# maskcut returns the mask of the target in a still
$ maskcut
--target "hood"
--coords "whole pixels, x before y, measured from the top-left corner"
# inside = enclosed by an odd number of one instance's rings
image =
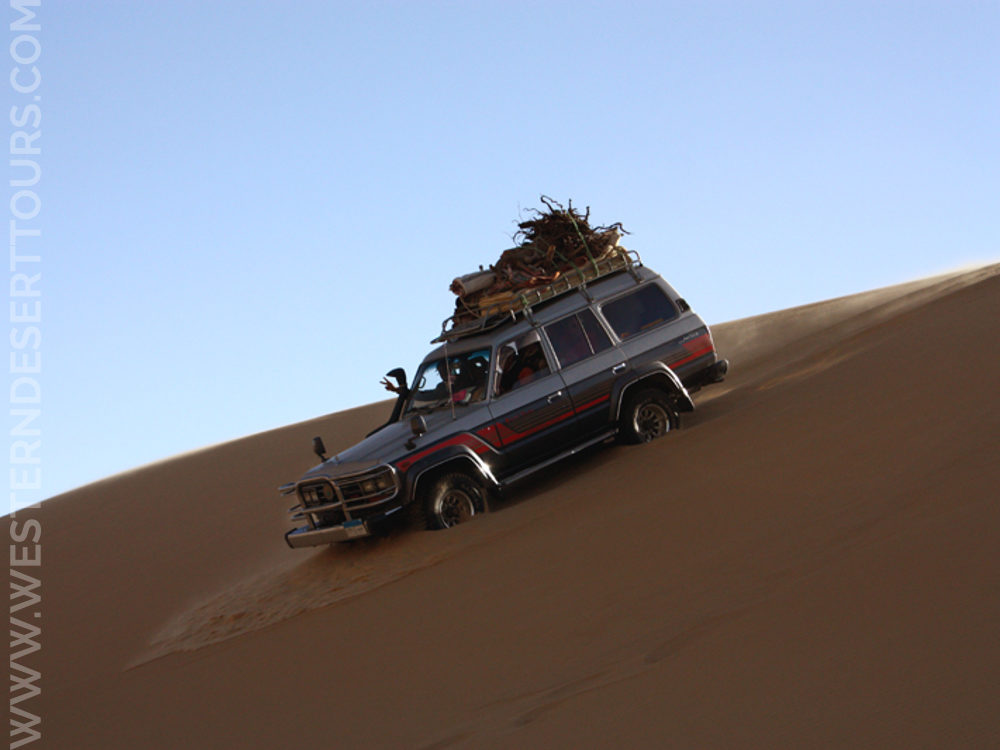
[[[319,476],[333,476],[361,472],[380,464],[396,460],[406,452],[404,444],[412,434],[408,423],[397,422],[388,425],[349,448],[333,456],[311,469],[303,475],[302,479]]]
[[[339,475],[358,473],[382,464],[395,462],[412,451],[404,445],[413,437],[408,418],[404,420],[387,425],[356,444],[312,468],[302,476],[302,479],[321,476],[333,477]],[[423,415],[429,431],[415,440],[416,446],[413,450],[419,450],[437,440],[446,432],[450,431],[454,421],[448,408]]]

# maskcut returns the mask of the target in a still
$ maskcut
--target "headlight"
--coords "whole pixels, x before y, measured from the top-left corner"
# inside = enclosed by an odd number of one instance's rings
[[[367,495],[375,494],[378,490],[378,486],[375,479],[370,479],[368,480],[364,480],[361,484],[362,491]]]
[[[314,505],[318,505],[322,503],[323,499],[320,488],[313,486],[309,486],[301,488],[301,496],[303,501],[307,506]]]

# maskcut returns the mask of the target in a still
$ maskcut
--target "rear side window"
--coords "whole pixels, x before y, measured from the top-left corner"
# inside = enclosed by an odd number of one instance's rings
[[[637,290],[602,306],[602,313],[619,338],[623,340],[656,327],[678,316],[677,310],[664,291],[656,284],[649,284]]]
[[[562,367],[566,367],[594,354],[609,348],[611,344],[609,337],[590,310],[584,310],[579,313],[546,326],[545,331]]]

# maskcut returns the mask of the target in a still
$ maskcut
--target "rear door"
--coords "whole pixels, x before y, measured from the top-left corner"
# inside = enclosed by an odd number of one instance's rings
[[[628,370],[626,355],[613,342],[592,311],[586,308],[579,312],[546,325],[544,330],[554,353],[573,405],[576,420],[577,442],[605,431],[610,427],[611,417],[610,398],[614,381]]]

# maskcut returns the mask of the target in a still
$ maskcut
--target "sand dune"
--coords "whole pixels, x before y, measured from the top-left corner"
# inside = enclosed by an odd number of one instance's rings
[[[734,362],[728,382],[699,394],[682,430],[650,445],[594,450],[516,492],[493,515],[447,532],[398,531],[387,538],[317,550],[293,551],[284,547],[285,505],[273,489],[313,464],[309,438],[319,433],[334,452],[354,442],[389,413],[386,401],[166,460],[53,498],[31,514],[43,523],[43,650],[24,659],[42,674],[42,694],[22,704],[42,717],[40,748],[521,747],[1000,747],[1000,411],[997,404],[1000,265],[727,323],[715,328],[717,347]]]

